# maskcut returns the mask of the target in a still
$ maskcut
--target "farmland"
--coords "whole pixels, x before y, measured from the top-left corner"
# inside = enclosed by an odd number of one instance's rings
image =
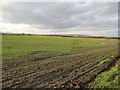
[[[40,36],[36,36],[30,35],[32,36],[26,35],[3,35],[2,40],[2,44],[3,52],[2,50],[3,60],[3,82],[3,88],[76,88],[87,87],[87,84],[100,73],[111,66],[111,65],[117,61],[118,55],[118,45],[100,44],[101,43],[107,43],[118,44],[118,42],[113,40],[98,40],[86,39],[67,37],[60,37]]]

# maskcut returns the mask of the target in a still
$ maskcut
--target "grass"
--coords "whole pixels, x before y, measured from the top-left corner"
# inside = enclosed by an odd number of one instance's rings
[[[37,36],[21,35],[3,35],[2,38],[2,42],[3,46],[2,47],[3,51],[2,55],[3,53],[3,59],[8,59],[13,58],[17,56],[26,55],[24,54],[29,54],[35,51],[47,51],[64,52],[71,52],[71,51],[73,47],[88,48],[88,49],[91,48],[103,46],[110,46],[108,45],[101,45],[98,43],[105,43],[103,42],[112,43],[116,43],[118,42],[106,41],[90,40],[78,39],[62,37],[53,37],[41,36]]]
[[[38,36],[18,36],[12,35],[14,36],[5,35],[7,36],[3,36],[3,60],[4,58],[6,59],[11,58],[22,55],[30,53],[34,51],[55,51],[66,52],[70,50],[72,42],[71,39],[62,38],[58,38],[41,36],[40,37]]]
[[[118,79],[118,74],[119,76],[118,71],[118,61],[114,67],[113,67],[108,71],[104,72],[97,76],[97,77],[94,82],[90,84],[92,88],[119,88]]]
[[[31,87],[42,88],[46,87],[48,88],[52,88],[57,87],[55,88],[66,87],[78,87],[76,88],[82,87],[83,83],[87,82],[88,79],[89,81],[91,77],[97,74],[109,64],[105,63],[109,61],[109,60],[113,60],[113,58],[117,57],[118,53],[118,47],[116,46],[99,44],[102,43],[118,43],[114,41],[109,41],[91,40],[74,38],[66,37],[52,37],[44,36],[14,35],[3,35],[2,41],[3,45],[3,68],[2,66],[3,72],[3,87],[8,88],[6,87],[17,88],[19,87],[24,88],[33,88]]]

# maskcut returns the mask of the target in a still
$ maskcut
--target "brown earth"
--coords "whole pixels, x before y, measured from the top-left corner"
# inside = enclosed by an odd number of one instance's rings
[[[73,38],[76,38],[76,39],[87,39],[87,40],[117,41],[117,42],[120,41],[120,40],[114,40],[114,39],[98,39],[99,38],[73,37]],[[34,36],[47,36],[47,35],[34,35]],[[62,36],[49,36],[49,37],[62,37]],[[69,38],[72,38],[72,37],[69,37]],[[64,36],[63,36],[64,37]]]
[[[120,40],[116,40],[108,39],[102,39],[90,38],[79,38],[77,39],[82,39],[93,40],[97,40],[108,41],[120,41]]]
[[[45,88],[73,88],[80,87],[84,88],[87,84],[88,83],[100,73],[105,70],[109,67],[114,63],[115,63],[116,59],[112,59],[111,56],[117,56],[117,54],[116,50],[117,50],[116,46],[108,46],[107,48],[105,47],[91,48],[93,49],[84,51],[86,53],[81,52],[72,54],[64,54],[56,56],[50,53],[48,53],[46,54],[53,57],[46,58],[40,57],[39,56],[43,55],[44,56],[43,52],[37,52],[32,55],[24,56],[19,57],[12,61],[18,60],[17,61],[18,63],[21,63],[22,64],[20,65],[16,63],[15,64],[10,63],[8,69],[3,69],[3,81],[2,79],[3,84],[3,88]],[[112,60],[110,61],[105,63],[101,65],[98,65],[100,62],[108,58]],[[23,64],[20,62],[24,62],[25,59],[27,64]],[[7,63],[9,63],[13,60],[9,60],[9,62]],[[31,61],[32,62],[28,63],[27,62]],[[11,68],[10,70],[9,68],[10,66]]]

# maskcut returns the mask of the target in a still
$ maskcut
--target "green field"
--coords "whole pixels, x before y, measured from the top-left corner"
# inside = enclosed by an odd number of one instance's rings
[[[98,75],[102,70],[107,68],[110,64],[115,62],[116,58],[118,55],[118,45],[114,45],[100,44],[101,43],[113,43],[117,44],[119,42],[115,41],[90,40],[66,37],[58,37],[27,35],[3,35],[2,37],[2,41],[3,69],[3,87],[6,88],[10,87],[11,88],[62,88],[71,87],[75,88],[86,87],[87,82],[91,80],[94,76]]]
[[[79,47],[77,48],[84,49],[82,48],[86,49],[100,47],[107,47],[110,45],[102,45],[98,43],[117,43],[119,42],[105,41],[90,40],[78,39],[62,37],[55,37],[39,36],[35,36],[19,35],[3,35],[2,39],[4,40],[2,40],[3,46],[3,59],[7,59],[12,58],[17,56],[31,53],[35,51],[47,51],[64,52],[68,52],[72,53],[71,52],[74,47]]]

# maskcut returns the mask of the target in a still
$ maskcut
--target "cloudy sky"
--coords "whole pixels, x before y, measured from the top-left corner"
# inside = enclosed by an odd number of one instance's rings
[[[0,18],[0,31],[2,32],[6,32],[25,33],[44,34],[81,34],[99,36],[117,36],[118,34],[118,3],[116,2],[89,2],[85,3],[81,2],[43,2],[45,3],[39,2],[14,2],[9,3],[6,3],[2,4],[2,15]]]

